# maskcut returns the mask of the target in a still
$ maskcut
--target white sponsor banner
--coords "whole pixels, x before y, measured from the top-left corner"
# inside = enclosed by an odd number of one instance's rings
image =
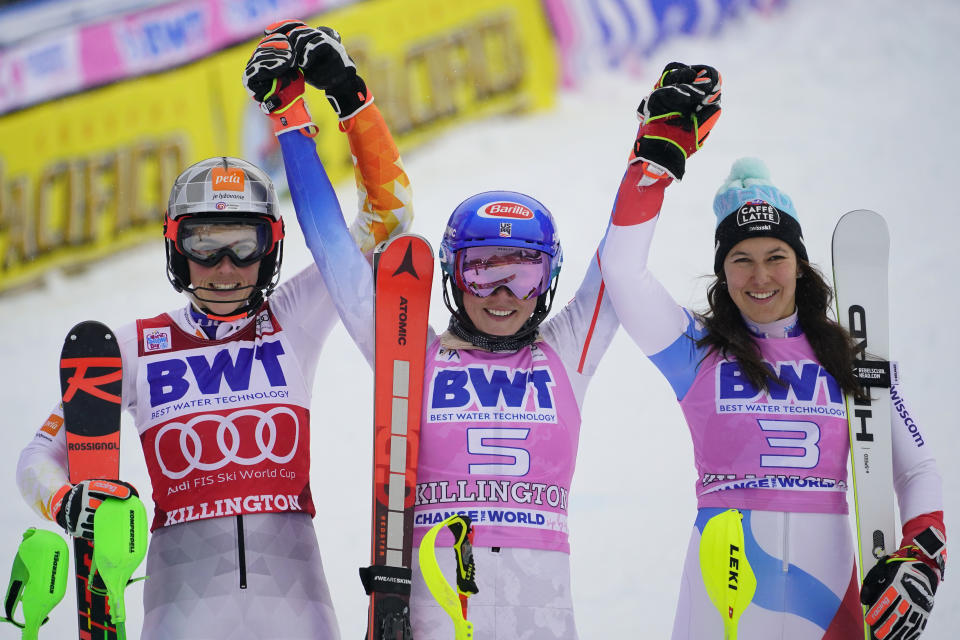
[[[0,114],[75,92],[151,72],[161,71],[211,54],[226,47],[258,36],[268,23],[293,16],[306,17],[336,7],[351,4],[356,0],[187,0],[83,25],[68,27],[30,37],[0,53]]]

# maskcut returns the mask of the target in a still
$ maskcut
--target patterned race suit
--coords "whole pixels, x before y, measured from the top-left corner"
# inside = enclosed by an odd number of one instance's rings
[[[310,406],[314,375],[324,341],[338,318],[317,268],[313,264],[279,287],[253,317],[212,327],[188,307],[116,329],[124,364],[122,403],[134,415],[151,479],[155,509],[144,587],[144,640],[227,637],[237,639],[282,638],[337,639],[339,631],[324,575],[313,522],[314,507],[309,487]],[[348,134],[356,165],[362,210],[352,228],[351,245],[367,252],[392,233],[403,231],[413,216],[408,204],[409,182],[379,111],[372,105],[358,114]],[[22,495],[40,514],[52,519],[47,506],[51,495],[66,481],[66,446],[62,428],[62,413],[58,407],[21,455],[17,476]]]

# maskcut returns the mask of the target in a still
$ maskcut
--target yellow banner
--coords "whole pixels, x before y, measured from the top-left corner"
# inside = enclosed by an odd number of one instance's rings
[[[175,176],[190,163],[219,154],[244,157],[282,179],[279,148],[267,119],[247,95],[241,81],[243,68],[254,46],[254,40],[182,67],[63,98],[0,118],[0,292],[30,282],[50,268],[83,263],[147,239],[158,241],[168,190]],[[305,20],[312,25],[325,24],[337,28],[403,151],[466,120],[550,106],[556,92],[557,62],[549,28],[539,0],[475,0],[465,3],[444,0],[369,0]],[[308,87],[307,100],[322,133],[316,138],[320,155],[334,183],[353,174],[349,149],[322,92]]]

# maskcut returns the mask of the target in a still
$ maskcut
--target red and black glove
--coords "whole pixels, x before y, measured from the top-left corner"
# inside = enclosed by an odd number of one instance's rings
[[[934,603],[934,597],[945,570],[946,555],[945,536],[942,531],[942,514],[938,525],[928,526],[911,537],[907,535],[902,546],[894,553],[880,559],[874,567],[865,576],[861,590],[861,601],[867,608],[866,619],[875,640],[913,640],[919,637],[925,627]],[[905,534],[911,527],[911,523],[930,516],[920,516],[904,525]]]
[[[342,123],[373,102],[373,98],[361,77],[357,74],[356,65],[347,52],[337,31],[329,27],[321,26],[314,29],[297,20],[285,20],[268,26],[264,32],[285,35],[293,48],[296,66],[300,68],[307,83],[325,92],[327,99]]]
[[[108,496],[124,500],[133,495],[139,495],[137,491],[131,484],[119,480],[93,479],[83,481],[75,485],[67,484],[60,488],[50,501],[50,513],[54,515],[55,521],[71,536],[93,540],[95,511]]]
[[[637,112],[641,124],[629,162],[645,162],[645,172],[653,180],[668,177],[679,180],[684,176],[686,159],[700,148],[720,116],[721,78],[716,69],[705,65],[689,66],[673,61],[665,67],[652,92],[642,100]]]
[[[244,84],[253,99],[259,103],[262,111],[270,116],[276,134],[298,129],[308,136],[316,136],[317,128],[313,122],[303,97],[305,87],[303,75],[295,64],[295,56],[291,45],[285,35],[274,33],[266,36],[260,40],[245,68],[244,75]]]

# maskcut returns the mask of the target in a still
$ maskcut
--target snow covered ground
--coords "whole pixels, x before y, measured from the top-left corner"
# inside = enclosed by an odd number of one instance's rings
[[[952,363],[960,353],[954,322],[960,312],[956,284],[951,275],[960,228],[956,194],[957,115],[960,7],[954,0],[799,0],[775,19],[754,18],[730,27],[718,40],[678,41],[659,52],[641,77],[603,74],[563,97],[550,113],[492,120],[464,128],[403,156],[414,187],[417,231],[437,243],[448,212],[467,195],[487,189],[514,189],[532,194],[550,207],[559,221],[566,259],[558,299],[570,298],[602,233],[635,131],[634,109],[665,61],[714,64],[724,74],[723,117],[703,151],[691,160],[685,180],[670,189],[652,256],[652,268],[681,303],[700,308],[712,261],[713,195],[735,158],[751,154],[765,159],[777,184],[795,199],[812,259],[829,272],[830,231],[843,211],[870,207],[886,215],[892,236],[891,299],[892,351],[902,366],[905,392],[926,439],[938,447],[949,529],[956,525],[960,479],[952,437],[958,423],[949,388]],[[611,637],[616,633],[653,638],[669,637],[682,560],[694,514],[692,451],[684,422],[669,387],[624,333],[620,333],[595,379],[585,405],[580,450],[570,509],[574,599],[581,638]],[[10,493],[0,520],[0,570],[12,556],[25,527],[40,524],[16,494],[13,478],[17,455],[58,398],[57,360],[62,337],[74,322],[92,317],[113,325],[181,306],[182,298],[164,281],[162,245],[157,242],[104,261],[73,277],[53,276],[43,289],[0,298],[0,404],[5,445],[0,450]],[[356,569],[368,560],[371,374],[341,326],[335,329],[322,357],[315,390],[312,480],[319,514],[315,522],[344,639],[362,636],[366,603]],[[960,623],[956,578],[943,583],[925,639],[953,638]],[[144,489],[149,484],[134,430],[125,416],[122,476]],[[294,223],[283,271],[289,276],[310,261]],[[61,605],[40,637],[69,638],[75,621],[67,605]],[[136,637],[142,616],[140,584],[128,589],[131,637]],[[341,201],[349,212],[356,205],[352,185],[342,185]],[[433,321],[439,327],[447,321],[437,286]],[[14,627],[0,627],[0,638],[18,637]]]

